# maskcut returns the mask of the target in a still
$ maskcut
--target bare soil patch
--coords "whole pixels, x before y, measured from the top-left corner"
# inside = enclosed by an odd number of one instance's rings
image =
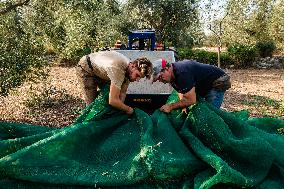
[[[36,84],[31,84],[27,83],[13,92],[7,97],[0,97],[0,120],[5,121],[23,122],[38,125],[43,125],[55,127],[62,127],[72,124],[73,120],[78,116],[80,111],[84,108],[84,104],[82,100],[83,96],[76,77],[75,68],[71,67],[60,67],[56,66],[51,68],[50,77],[47,81]],[[237,111],[245,109],[251,112],[251,116],[256,117],[269,116],[284,119],[284,70],[278,70],[274,69],[268,70],[250,69],[244,70],[227,70],[232,80],[232,88],[227,91],[222,108],[228,111]]]
[[[225,110],[230,111],[237,111],[241,110],[246,109],[250,111],[250,116],[255,117],[269,116],[273,117],[284,118],[284,70],[270,69],[272,70],[258,69],[247,69],[243,70],[228,70],[229,75],[231,76],[232,82],[232,88],[226,93],[224,102],[222,106]]]

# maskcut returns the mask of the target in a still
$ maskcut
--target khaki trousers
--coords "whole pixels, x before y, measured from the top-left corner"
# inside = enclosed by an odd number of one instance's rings
[[[98,94],[98,91],[101,85],[104,84],[109,83],[109,81],[106,81],[100,78],[93,73],[92,72],[91,68],[89,68],[87,62],[86,57],[83,57],[79,62],[76,68],[76,72],[80,85],[83,90],[85,104],[88,105],[94,101]]]

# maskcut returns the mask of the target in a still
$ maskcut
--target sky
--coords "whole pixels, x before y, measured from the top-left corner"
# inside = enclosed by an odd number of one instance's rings
[[[209,2],[209,0],[203,0],[205,1],[201,1],[200,6],[200,20],[203,24],[205,34],[209,34],[211,32],[208,27],[209,24],[214,20],[222,18],[224,15],[224,11],[225,13],[224,7],[227,1],[228,0],[217,0],[213,1],[211,9],[211,11],[207,11],[205,7]]]

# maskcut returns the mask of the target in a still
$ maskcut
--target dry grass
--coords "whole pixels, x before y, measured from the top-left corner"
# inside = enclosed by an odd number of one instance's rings
[[[32,84],[27,83],[12,93],[7,97],[0,97],[0,120],[30,123],[32,124],[59,127],[70,125],[74,119],[78,116],[79,111],[84,108],[84,104],[82,100],[83,96],[77,80],[74,68],[56,67],[51,68],[49,80],[36,84]],[[251,112],[251,116],[259,117],[266,115],[284,119],[284,70],[266,70],[251,69],[247,70],[228,70],[233,82],[232,88],[227,93],[222,108],[228,111],[235,111],[247,109]],[[32,91],[30,89],[32,85]]]

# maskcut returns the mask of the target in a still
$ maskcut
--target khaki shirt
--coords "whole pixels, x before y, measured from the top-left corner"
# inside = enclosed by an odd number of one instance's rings
[[[115,51],[99,51],[101,52],[96,52],[89,55],[91,63],[93,67],[93,74],[99,77],[104,80],[111,81],[114,85],[120,89],[123,83],[128,83],[129,85],[129,80],[125,78],[125,74],[127,69],[127,67],[130,61],[127,57],[122,54]]]

